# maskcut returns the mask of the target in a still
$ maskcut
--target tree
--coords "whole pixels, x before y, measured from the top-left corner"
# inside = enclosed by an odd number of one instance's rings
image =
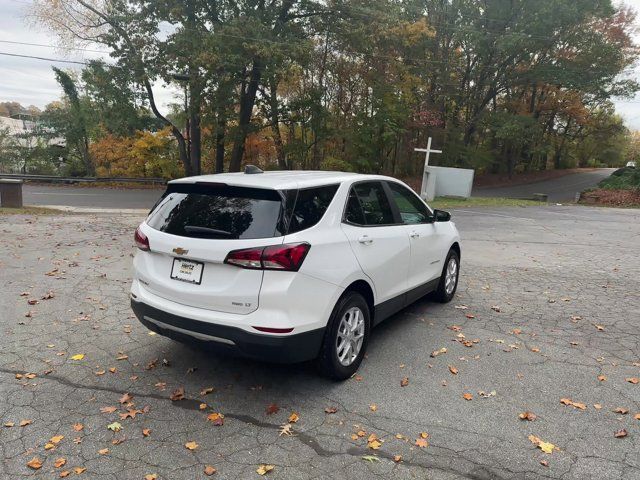
[[[83,161],[86,175],[94,175],[95,171],[93,163],[90,156],[89,147],[89,139],[87,131],[86,116],[80,102],[80,98],[74,81],[69,74],[61,70],[56,67],[52,67],[55,73],[56,79],[61,86],[69,103],[71,117],[64,132],[68,144],[76,145]]]

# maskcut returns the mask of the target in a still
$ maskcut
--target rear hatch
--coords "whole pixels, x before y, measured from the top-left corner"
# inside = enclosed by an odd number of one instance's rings
[[[146,221],[145,233],[149,239],[150,251],[141,253],[136,264],[139,278],[143,280],[146,289],[159,296],[185,305],[228,313],[247,314],[257,309],[263,274],[262,270],[245,269],[223,263],[227,255],[232,250],[281,244],[283,240],[283,219],[286,195],[278,190],[258,188],[240,187],[217,183],[199,183],[191,184],[179,183],[169,185],[168,189]]]

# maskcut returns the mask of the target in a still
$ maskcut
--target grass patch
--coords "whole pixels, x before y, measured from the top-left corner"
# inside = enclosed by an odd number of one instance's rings
[[[609,177],[601,181],[598,186],[600,189],[609,190],[627,190],[640,189],[640,169],[636,168],[628,168],[624,167],[616,171]]]
[[[438,197],[433,201],[428,203],[432,208],[441,209],[464,207],[499,207],[508,206],[515,207],[536,206],[545,205],[545,203],[530,200],[520,199],[499,198],[489,197],[474,197],[467,199],[460,198]]]
[[[65,212],[56,209],[28,206],[21,208],[14,208],[0,207],[0,215],[51,215],[64,214]]]

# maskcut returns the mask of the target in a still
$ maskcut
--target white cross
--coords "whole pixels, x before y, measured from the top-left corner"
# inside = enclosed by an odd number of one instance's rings
[[[442,153],[442,150],[437,150],[431,149],[432,139],[433,138],[429,136],[426,149],[422,148],[416,148],[413,150],[420,152],[425,152],[425,160],[424,171],[428,167],[430,155],[432,153]]]

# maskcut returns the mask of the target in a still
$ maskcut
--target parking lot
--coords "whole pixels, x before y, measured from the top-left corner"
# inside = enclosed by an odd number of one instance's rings
[[[488,479],[501,478],[640,479],[640,211],[567,206],[459,210],[451,212],[463,238],[462,271],[457,298],[447,306],[423,300],[385,322],[373,332],[368,354],[357,376],[340,384],[318,377],[311,365],[279,366],[220,356],[149,333],[131,314],[128,297],[134,227],[143,219],[138,215],[0,216],[0,420],[1,478],[29,476],[122,479],[242,478],[259,478],[258,470],[271,478],[368,478]]]

